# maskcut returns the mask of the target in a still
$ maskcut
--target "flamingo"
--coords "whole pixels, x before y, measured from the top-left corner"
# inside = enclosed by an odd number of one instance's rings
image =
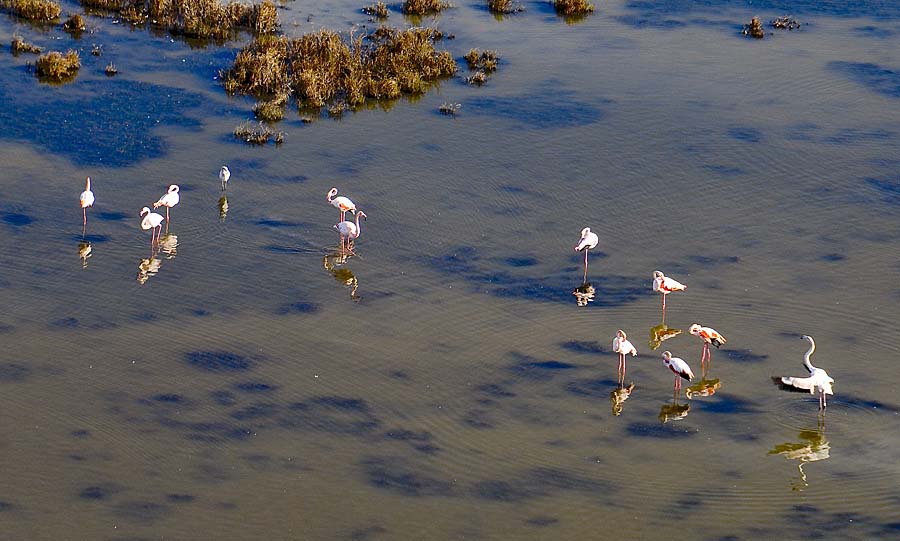
[[[178,204],[180,200],[179,193],[179,186],[175,184],[169,186],[167,191],[158,201],[153,204],[154,210],[160,206],[166,206],[166,221],[169,222],[169,209]]]
[[[711,358],[709,346],[711,344],[718,348],[727,341],[724,336],[711,327],[705,327],[695,323],[690,326],[689,330],[690,334],[698,337],[704,341],[703,348],[701,354],[701,369],[703,369],[704,361],[708,364]]]
[[[335,197],[339,191],[336,187],[332,187],[327,194],[326,199],[330,204],[340,210],[340,221],[345,224],[345,213],[350,210],[354,215],[357,211],[356,205],[349,198],[342,196]]]
[[[677,392],[681,387],[681,377],[691,382],[694,377],[693,373],[687,362],[680,358],[672,357],[671,351],[666,351],[661,355],[664,361],[664,365],[670,369],[676,376],[675,379],[674,390]]]
[[[663,318],[665,315],[666,297],[670,292],[677,291],[681,291],[686,290],[687,286],[669,277],[666,277],[661,271],[657,270],[653,272],[653,291],[658,292],[662,294],[662,306]]]
[[[91,190],[91,180],[89,176],[86,179],[86,184],[85,189],[80,195],[80,204],[83,211],[83,223],[86,228],[86,207],[92,207],[95,200],[94,194]]]
[[[227,190],[227,184],[230,178],[231,174],[229,168],[223,164],[219,172],[219,178],[221,182],[223,192]]]
[[[160,214],[152,212],[149,207],[143,207],[140,213],[141,218],[142,216],[141,227],[144,230],[151,230],[151,251],[154,241],[158,239],[158,234],[161,233],[161,226],[164,219]]]
[[[637,356],[637,351],[633,344],[628,340],[625,332],[621,329],[617,331],[612,343],[613,351],[618,354],[619,360],[618,369],[619,379],[620,383],[624,384],[626,369],[626,357],[629,353],[633,356]]]
[[[597,235],[591,231],[590,227],[584,227],[581,232],[581,238],[574,248],[576,252],[584,251],[584,275],[583,282],[586,282],[586,276],[588,268],[588,254],[589,250],[594,248],[599,244],[599,239]]]
[[[359,237],[361,233],[361,230],[359,221],[360,217],[367,219],[365,212],[359,210],[356,214],[356,219],[355,223],[350,221],[343,221],[333,226],[341,234],[341,247],[343,252],[344,243],[346,238],[348,251],[349,249],[352,254],[352,249],[350,249],[350,241]]]
[[[810,394],[819,393],[819,398],[820,410],[826,409],[826,395],[834,395],[832,386],[834,379],[830,377],[824,369],[818,368],[811,364],[810,358],[816,348],[815,342],[811,336],[803,335],[802,338],[810,341],[810,347],[804,355],[804,365],[811,375],[805,378],[793,377],[772,378],[778,383],[789,390],[809,391]]]

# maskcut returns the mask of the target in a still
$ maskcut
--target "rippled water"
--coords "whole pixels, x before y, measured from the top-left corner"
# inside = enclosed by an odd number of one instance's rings
[[[526,12],[497,21],[478,3],[460,3],[431,22],[456,37],[441,43],[459,60],[472,47],[498,50],[502,65],[482,88],[466,86],[461,75],[420,97],[304,125],[293,110],[277,128],[287,133],[283,146],[251,147],[230,140],[231,129],[250,115],[250,100],[226,97],[215,77],[243,42],[202,46],[89,17],[93,32],[76,41],[60,31],[0,18],[0,43],[18,34],[41,46],[82,50],[83,67],[74,84],[41,85],[25,67],[31,57],[0,54],[0,164],[0,290],[5,308],[0,315],[0,451],[5,479],[0,494],[3,538],[352,539],[583,539],[616,535],[647,539],[894,538],[900,530],[897,385],[900,210],[900,9],[887,2],[671,2],[607,2],[578,24],[567,24],[544,2],[523,2]],[[700,343],[685,330],[695,321],[715,327],[729,338],[704,377],[673,402],[672,380],[658,356],[667,348],[699,370]],[[280,13],[287,34],[368,23],[353,1],[307,4],[285,2]],[[816,396],[780,392],[769,377],[802,374],[803,333],[818,340],[813,362],[837,379],[825,416],[818,416]],[[342,260],[325,192],[334,184],[368,213],[354,257]],[[173,181],[183,188],[159,252],[139,228],[139,208],[156,200]],[[632,394],[614,410],[615,363],[609,344],[618,327],[626,330],[641,354],[627,363]],[[649,288],[655,268],[690,286],[668,298],[665,326],[684,332],[651,345],[660,324],[659,300]],[[585,224],[601,236],[588,272],[594,298],[580,307],[572,291],[582,285],[581,256],[571,250]],[[804,27],[748,41],[739,30],[755,14],[766,20],[790,12]],[[96,197],[83,243],[76,198],[89,174]],[[224,216],[217,171],[223,163],[232,170]],[[462,104],[456,118],[436,112],[443,101]],[[110,60],[121,72],[110,80],[101,71]],[[393,5],[392,25],[408,24]]]

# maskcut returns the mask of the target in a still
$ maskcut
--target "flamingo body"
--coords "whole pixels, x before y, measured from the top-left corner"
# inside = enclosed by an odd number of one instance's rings
[[[718,348],[727,341],[723,335],[711,327],[707,327],[696,324],[692,324],[689,329],[689,333],[700,338],[707,344],[711,344]]]
[[[810,348],[804,355],[804,364],[810,375],[804,378],[787,376],[780,378],[780,383],[792,390],[805,390],[812,394],[818,393],[820,398],[820,409],[825,409],[826,405],[826,395],[833,395],[833,387],[834,379],[829,376],[825,370],[812,365],[810,358],[816,348],[814,340],[811,336],[803,335],[802,337],[810,342]]]
[[[619,380],[620,384],[624,384],[626,369],[626,357],[629,353],[633,356],[637,356],[637,351],[633,344],[628,340],[625,332],[620,329],[617,332],[612,344],[614,352],[618,354],[619,361],[618,368]]]
[[[90,177],[86,177],[86,183],[85,190],[79,195],[80,205],[83,210],[83,223],[86,227],[86,207],[92,207],[95,200],[94,194],[91,190],[91,181]]]
[[[223,165],[220,170],[218,175],[221,182],[223,192],[227,189],[227,184],[230,178],[231,174],[229,169],[227,166]]]
[[[581,232],[581,238],[574,248],[576,252],[593,249],[599,244],[599,236],[591,231],[590,227],[584,227]]]
[[[144,230],[152,230],[151,235],[151,247],[158,234],[157,229],[161,230],[161,226],[164,219],[161,215],[150,211],[149,207],[143,207],[140,214],[142,218],[141,227]]]
[[[166,220],[169,220],[169,209],[177,205],[180,200],[179,191],[180,189],[178,185],[174,184],[169,186],[168,190],[164,195],[160,197],[158,201],[153,204],[153,208],[155,209],[161,206],[166,206]]]
[[[665,351],[662,355],[664,361],[664,365],[672,372],[676,375],[675,382],[675,391],[681,388],[681,378],[692,382],[694,375],[689,365],[683,359],[672,356],[671,352]]]
[[[339,209],[341,222],[344,222],[345,214],[348,210],[355,215],[357,211],[356,205],[348,198],[344,196],[337,196],[338,190],[335,186],[329,190],[329,191],[325,199],[333,206]]]
[[[341,246],[343,250],[345,239],[349,248],[350,240],[359,238],[361,233],[361,229],[359,221],[360,217],[367,220],[367,215],[362,211],[358,211],[356,214],[356,219],[355,223],[350,221],[343,221],[334,225],[334,228],[340,233],[341,239]]]
[[[667,277],[660,271],[654,271],[653,291],[661,293],[664,295],[674,291],[681,291],[686,290],[687,286],[669,277]]]

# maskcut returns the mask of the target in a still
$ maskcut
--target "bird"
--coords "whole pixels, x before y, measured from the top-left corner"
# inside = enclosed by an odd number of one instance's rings
[[[709,346],[711,344],[718,348],[727,341],[726,338],[713,328],[705,327],[695,323],[690,326],[689,330],[690,334],[698,337],[703,340],[704,344],[701,354],[701,370],[706,361],[707,365],[711,357]]]
[[[624,384],[624,380],[626,371],[626,357],[629,353],[633,356],[637,356],[637,351],[633,344],[628,340],[625,332],[621,329],[617,331],[612,343],[613,351],[618,354],[619,362],[618,366],[619,382]]]
[[[367,215],[361,210],[356,213],[356,219],[355,223],[350,221],[343,221],[333,226],[341,234],[341,248],[343,252],[345,238],[347,243],[347,248],[352,252],[350,248],[350,241],[359,237],[361,233],[361,230],[359,222],[360,217],[367,220]]]
[[[155,209],[161,206],[166,206],[166,221],[169,222],[169,209],[178,204],[180,200],[179,193],[179,186],[175,184],[171,184],[164,195],[160,197],[158,201],[153,204],[153,208]]]
[[[687,286],[671,278],[666,277],[661,271],[657,270],[653,272],[653,291],[658,292],[662,294],[662,306],[663,318],[665,315],[666,297],[670,292],[677,291],[681,291],[686,290]]]
[[[91,190],[91,180],[89,176],[85,178],[86,180],[85,190],[80,194],[80,204],[83,211],[83,223],[86,227],[86,207],[92,207],[95,200],[94,194]]]
[[[590,227],[584,227],[581,232],[581,238],[574,248],[576,252],[584,251],[584,273],[583,282],[586,282],[586,278],[588,267],[588,254],[589,250],[594,248],[599,244],[599,239],[597,235],[591,231]]]
[[[230,178],[231,174],[229,168],[223,164],[219,172],[219,178],[221,181],[222,189],[224,192],[227,188],[227,184]]]
[[[345,214],[348,210],[355,215],[357,211],[356,205],[348,198],[344,196],[335,197],[339,191],[336,187],[332,187],[329,191],[326,197],[327,202],[340,210],[340,221],[345,222]]]
[[[672,357],[671,351],[666,351],[661,355],[664,361],[664,365],[672,371],[676,376],[674,390],[677,391],[681,388],[681,377],[691,382],[694,377],[693,373],[687,362],[680,358]]]
[[[811,394],[819,393],[819,400],[820,410],[826,409],[826,395],[833,395],[833,387],[834,379],[830,377],[824,369],[818,368],[811,364],[810,358],[816,348],[815,341],[811,336],[803,335],[802,338],[810,341],[810,347],[804,355],[804,364],[810,375],[811,376],[803,378],[786,376],[788,377],[772,378],[780,386],[786,390],[808,391]]]
[[[142,230],[151,230],[151,251],[154,242],[158,239],[158,235],[161,231],[161,226],[164,219],[161,215],[150,211],[150,208],[145,206],[141,209],[140,216],[142,217],[141,226]]]

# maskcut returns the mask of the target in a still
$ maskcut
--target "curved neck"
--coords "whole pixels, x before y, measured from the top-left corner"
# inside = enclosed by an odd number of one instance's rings
[[[86,186],[85,191],[90,191],[91,187],[91,181],[90,177],[87,177],[86,180]]]
[[[809,372],[812,373],[815,368],[811,363],[810,358],[814,352],[816,348],[814,340],[810,336],[806,336],[810,343],[810,347],[808,351],[804,355],[804,364]]]
[[[331,203],[336,195],[338,194],[337,190],[330,190],[327,195],[326,198],[328,203]]]
[[[355,221],[356,227],[356,235],[359,236],[361,232],[360,219],[360,218],[362,214],[361,212],[357,212]]]

